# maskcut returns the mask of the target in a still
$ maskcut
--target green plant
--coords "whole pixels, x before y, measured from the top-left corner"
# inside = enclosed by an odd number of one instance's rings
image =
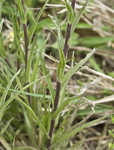
[[[65,0],[63,4],[65,9],[67,10],[65,21],[66,24],[64,28],[60,18],[55,15],[53,17],[53,12],[45,18],[44,16],[49,0],[46,0],[40,10],[37,12],[27,6],[24,0],[18,0],[11,5],[9,15],[5,8],[2,8],[1,17],[2,20],[2,13],[7,15],[10,21],[9,25],[14,38],[14,39],[5,43],[3,34],[5,21],[3,19],[0,25],[0,74],[0,129],[0,141],[4,148],[8,150],[26,150],[34,150],[38,149],[42,150],[67,149],[80,148],[83,143],[83,139],[79,144],[73,143],[73,139],[78,134],[84,131],[85,129],[90,128],[98,124],[107,118],[107,115],[103,116],[102,115],[97,118],[89,120],[87,119],[94,113],[89,106],[85,107],[88,103],[84,102],[84,98],[80,95],[76,96],[67,93],[67,87],[73,75],[77,73],[87,62],[91,56],[95,53],[95,48],[82,59],[71,67],[66,72],[67,62],[67,58],[70,46],[74,44],[73,40],[78,40],[78,35],[76,36],[75,30],[78,27],[81,16],[86,12],[86,8],[88,4],[88,0],[83,3],[80,10],[75,10],[76,0],[69,1]],[[50,34],[54,36],[55,40],[57,53],[59,53],[59,61],[53,58],[56,63],[57,61],[55,86],[53,83],[51,74],[47,67],[46,51],[51,38],[50,39]],[[114,109],[111,107],[103,106],[99,105],[99,107],[95,106],[94,110],[96,114],[102,113],[106,110]],[[97,71],[101,70],[100,69],[99,65],[91,62]],[[76,117],[82,116],[81,121],[75,123]],[[99,38],[93,41],[94,46],[97,42],[99,44]],[[111,38],[104,38],[103,44]],[[80,109],[82,104],[85,108],[84,111]],[[6,6],[4,1],[0,4]],[[84,44],[88,42],[83,40],[82,40]],[[52,59],[50,55],[48,58]],[[33,5],[31,3],[27,5]]]

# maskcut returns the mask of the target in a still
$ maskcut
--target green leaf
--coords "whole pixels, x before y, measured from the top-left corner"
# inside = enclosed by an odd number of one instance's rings
[[[21,95],[31,96],[32,97],[43,98],[44,96],[43,94],[38,94],[34,93],[26,92],[19,90],[12,89],[8,89],[8,92],[12,92],[17,93]],[[51,96],[47,95],[46,96],[45,94],[45,98],[50,99],[51,99]],[[5,88],[1,87],[0,88],[1,89],[5,91]]]
[[[15,79],[19,74],[21,70],[18,70],[16,73],[9,82],[4,92],[3,93],[3,94],[0,100],[0,107],[2,107],[2,106],[5,102],[7,94],[8,94],[8,90],[9,90],[12,84]]]
[[[109,149],[112,150],[114,149],[114,144],[113,143],[109,143]]]
[[[114,125],[114,114],[112,114],[112,122]]]
[[[78,34],[74,33],[72,33],[72,34],[69,41],[70,46],[76,46],[78,43]]]
[[[100,66],[96,61],[94,57],[91,57],[89,61],[91,66],[97,71],[103,73],[103,71],[100,67]]]
[[[94,26],[86,23],[80,22],[79,22],[77,25],[77,29],[90,29]]]
[[[59,81],[62,81],[64,76],[65,63],[63,51],[62,53],[63,50],[60,50],[61,52],[60,61],[58,65],[57,72],[57,76]]]
[[[75,29],[76,29],[81,17],[84,12],[86,7],[88,4],[89,0],[86,0],[86,1],[84,5],[79,12],[80,13],[76,12],[79,14],[75,14],[75,16],[72,23],[71,34],[73,33]]]
[[[89,59],[95,52],[95,50],[94,48],[92,52],[91,52],[83,59],[77,64],[72,68],[65,74],[63,79],[62,82],[62,86],[60,94],[59,104],[61,104],[61,103],[64,99],[66,84],[67,86],[68,82],[74,73],[76,73]]]
[[[40,21],[39,21],[38,25],[37,30],[42,29],[56,29],[56,28],[54,24],[50,18],[46,18],[44,19]]]
[[[93,37],[87,37],[81,38],[79,39],[79,43],[85,46],[88,46],[93,47],[98,45],[105,44],[110,41],[114,41],[114,37],[101,37],[95,36],[97,37],[93,36],[95,37],[91,36]]]
[[[75,16],[75,13],[73,9],[72,10],[71,2],[68,0],[64,0],[66,8],[67,8],[68,16],[68,22],[71,24]]]
[[[22,23],[25,24],[26,24],[26,20],[27,22],[24,9],[25,6],[22,5],[22,1],[21,0],[17,0],[17,3],[19,14],[21,18]]]
[[[0,136],[4,134],[7,130],[11,123],[14,119],[15,118],[11,118],[4,126],[1,130],[0,132]]]
[[[39,126],[43,133],[47,136],[48,136],[48,134],[44,126],[41,122],[40,118],[38,118],[38,117],[29,105],[27,104],[22,100],[20,99],[22,98],[17,97],[16,99],[21,105],[22,103],[22,107],[23,105],[30,113],[33,118],[33,119]]]
[[[45,74],[47,85],[48,83],[48,87],[51,95],[51,99],[52,103],[53,103],[55,95],[55,91],[54,91],[51,79],[50,75],[46,67],[46,65],[43,58],[41,56],[41,61],[42,63],[41,64],[43,72],[44,76]]]
[[[2,36],[0,32],[0,56],[4,57],[5,55],[6,57],[6,50],[4,46]]]
[[[63,80],[63,84],[65,84],[66,85],[71,77],[72,77],[72,75],[78,71],[89,59],[95,52],[95,49],[93,49],[92,52],[91,52],[83,59],[77,64],[66,73]]]
[[[78,127],[75,127],[75,125],[69,129],[70,130],[66,132],[66,131],[62,133],[61,137],[58,138],[55,134],[52,144],[52,147],[51,148],[56,146],[60,143],[64,142],[64,141],[68,140],[79,132],[86,128],[90,127],[95,125],[105,118],[106,117],[102,117],[102,118],[97,119],[93,121],[87,122],[89,123],[84,123],[84,124]]]
[[[5,112],[7,109],[9,104],[13,102],[16,97],[16,95],[12,95],[14,96],[10,96],[10,98],[3,104],[5,105],[2,105],[1,109],[0,107],[0,121],[1,121],[3,117]]]
[[[60,104],[62,105],[59,105],[59,106],[53,115],[53,118],[56,118],[64,109],[65,111],[65,107],[69,105],[70,105],[70,104],[75,102],[75,105],[79,100],[79,98],[77,97],[71,97],[73,98],[68,98],[64,101]]]
[[[40,18],[44,11],[49,0],[46,0],[44,5],[43,6],[40,10],[40,11],[36,17],[37,18],[33,19],[33,21],[32,25],[29,30],[28,32],[29,38],[29,42],[31,43],[32,42],[32,38],[38,26],[38,23]]]
[[[57,35],[58,40],[57,38],[57,44],[59,51],[59,55],[60,59],[57,70],[57,76],[59,81],[61,81],[63,79],[65,66],[66,62],[65,63],[65,58],[63,50],[64,46],[64,40],[61,32],[61,28],[58,21],[56,17],[50,16],[49,16],[52,20],[56,27],[58,36]]]
[[[23,111],[25,119],[26,129],[32,144],[36,146],[37,145],[35,139],[35,132],[34,128],[35,130],[32,119],[30,118],[30,114],[24,109],[23,108],[24,113]]]

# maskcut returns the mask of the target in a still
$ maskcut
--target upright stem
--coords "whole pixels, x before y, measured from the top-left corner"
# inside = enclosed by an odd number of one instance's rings
[[[24,35],[24,39],[25,53],[25,71],[27,69],[28,55],[28,50],[29,52],[28,45],[28,39],[27,28],[27,24],[24,23],[23,25]],[[24,0],[21,0],[23,6],[24,12],[25,14],[26,12],[24,4]]]
[[[54,107],[53,112],[56,111],[58,104],[59,100],[59,96],[61,87],[61,85],[59,81],[57,81],[56,86],[56,94],[54,102]],[[50,139],[52,136],[54,127],[55,121],[53,118],[51,121],[51,123],[49,135]]]
[[[68,47],[68,42],[70,38],[71,30],[72,24],[68,23],[66,31],[66,35],[64,47],[63,52],[64,50],[64,56],[66,57],[68,53],[69,45]],[[72,4],[71,4],[73,11],[75,7],[75,4],[76,0],[72,0]]]
[[[28,55],[28,41],[27,28],[27,24],[23,24],[24,33],[24,37],[25,49],[25,71],[27,69]]]
[[[63,52],[64,52],[64,56],[66,57],[68,53],[69,45],[68,47],[68,42],[70,38],[72,24],[67,23],[69,24],[67,26],[66,33],[65,42]],[[55,112],[58,106],[59,101],[59,97],[61,88],[61,84],[58,80],[56,83],[56,95],[54,101],[54,107],[53,112]],[[54,129],[55,123],[55,119],[52,119],[51,121],[49,135],[49,139],[47,145],[48,150],[50,150],[51,142]],[[71,4],[73,9],[74,9],[76,0],[72,0],[72,4]]]
[[[25,46],[25,74],[27,69],[27,64],[28,64],[28,51],[29,51],[29,49],[28,46],[29,44],[28,43],[27,23],[25,23],[23,24],[23,30],[24,30],[24,46]],[[25,9],[24,0],[21,0],[23,6],[23,9],[24,9],[24,13],[26,13],[26,9]],[[28,100],[30,104],[30,96],[28,96]],[[30,89],[29,88],[27,88],[27,92],[30,92]],[[28,82],[26,81],[26,82]],[[27,79],[27,78],[26,78]],[[27,84],[27,83],[26,83]]]

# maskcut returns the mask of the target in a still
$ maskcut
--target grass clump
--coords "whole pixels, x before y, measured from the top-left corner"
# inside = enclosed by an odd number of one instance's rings
[[[72,149],[85,149],[89,146],[87,141],[91,141],[90,148],[99,150],[102,145],[99,141],[94,141],[94,139],[101,139],[105,137],[107,139],[106,143],[102,149],[110,148],[114,145],[111,137],[113,137],[113,130],[110,130],[107,134],[108,127],[112,125],[111,121],[111,117],[113,113],[113,107],[112,102],[114,97],[111,87],[107,88],[102,82],[103,80],[113,86],[114,78],[105,74],[105,70],[101,60],[97,64],[97,59],[101,56],[108,57],[108,54],[104,55],[102,51],[96,49],[104,46],[106,49],[108,41],[113,41],[113,36],[105,37],[98,36],[82,38],[78,30],[88,29],[92,30],[94,26],[83,22],[81,24],[82,19],[88,12],[89,6],[93,5],[93,2],[86,0],[84,3],[76,0],[59,2],[57,1],[53,4],[48,0],[47,0],[42,3],[40,8],[33,8],[35,1],[28,4],[23,0],[17,0],[16,2],[12,2],[10,7],[6,1],[0,1],[1,10],[0,15],[1,22],[0,25],[0,143],[2,149],[11,150],[37,150]],[[99,55],[97,57],[92,57],[93,54]],[[85,50],[82,55],[81,50]],[[107,105],[104,103],[111,102]],[[84,44],[87,47],[83,47]],[[106,94],[106,97],[102,96]],[[10,11],[8,12],[7,7]]]

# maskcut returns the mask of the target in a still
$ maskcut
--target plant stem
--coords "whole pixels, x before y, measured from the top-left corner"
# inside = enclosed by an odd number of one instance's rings
[[[28,45],[28,40],[27,27],[27,23],[25,24],[24,22],[23,26],[24,34],[24,38],[25,52],[25,71],[27,69],[28,55],[28,50],[29,52]],[[25,14],[26,12],[24,5],[24,0],[21,0],[23,6],[24,12]]]
[[[64,53],[65,58],[67,56],[69,47],[68,42],[70,38],[72,24],[67,23],[69,24],[67,26],[66,33],[65,42],[63,51]],[[58,80],[56,83],[56,95],[54,101],[54,108],[52,113],[55,112],[58,106],[59,101],[59,97],[61,88],[61,84]],[[48,150],[50,150],[51,142],[54,129],[55,123],[55,119],[52,119],[51,121],[49,135],[49,139],[47,145]],[[70,5],[72,5],[72,9],[74,9],[76,0],[72,0],[72,4]]]
[[[24,37],[25,49],[25,71],[27,69],[28,55],[28,41],[27,28],[27,24],[23,24],[24,33]]]
[[[70,36],[72,24],[68,23],[67,27],[66,34],[65,42],[63,52],[64,50],[64,56],[66,57],[68,53],[69,45],[68,47],[68,42],[70,38]],[[75,7],[75,4],[76,0],[72,0],[72,4],[70,5],[72,5],[72,9],[76,8]]]
[[[24,23],[23,26],[24,35],[24,39],[25,53],[25,73],[26,73],[28,61],[28,50],[29,52],[28,45],[28,38],[27,27],[27,23]],[[24,4],[24,0],[21,0],[23,6],[24,12],[25,14],[26,12],[25,5]],[[30,104],[30,96],[28,96],[28,100]],[[27,90],[28,94],[30,91],[30,90],[28,87]],[[27,80],[27,76],[26,79]],[[25,81],[27,82],[29,81]],[[26,83],[26,84],[27,84],[28,83]]]

